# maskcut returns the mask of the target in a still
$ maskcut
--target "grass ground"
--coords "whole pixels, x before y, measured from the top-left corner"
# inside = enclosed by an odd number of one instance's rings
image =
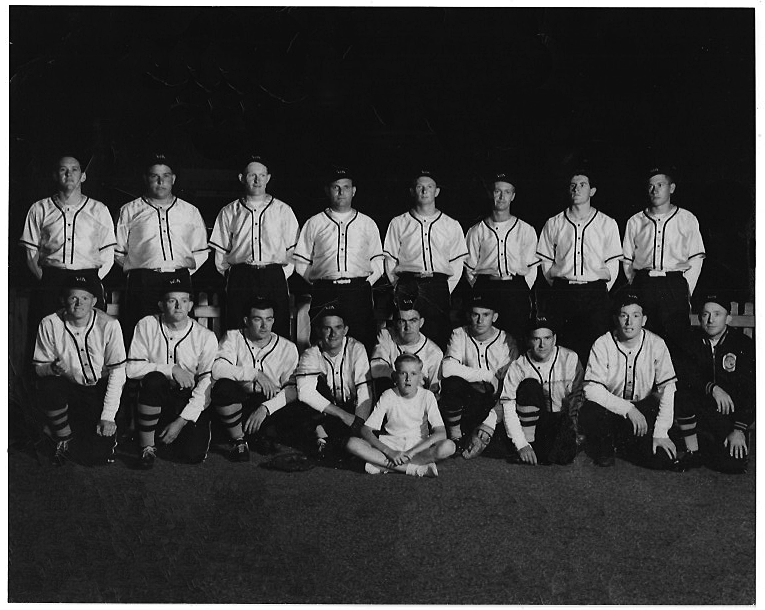
[[[50,466],[27,447],[12,447],[9,453],[9,601],[14,602],[500,604],[752,604],[755,600],[755,473],[728,477],[703,469],[680,474],[642,470],[619,459],[613,469],[599,469],[582,453],[571,467],[526,467],[484,457],[468,462],[458,458],[441,463],[437,480],[396,475],[372,476],[357,471],[318,467],[303,473],[275,472],[258,467],[266,458],[254,454],[250,464],[230,464],[217,452],[197,466],[160,461],[151,472],[135,471],[122,459],[107,467]]]

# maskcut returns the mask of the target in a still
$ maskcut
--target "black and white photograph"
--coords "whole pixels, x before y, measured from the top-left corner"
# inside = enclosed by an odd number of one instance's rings
[[[9,5],[8,18],[8,139],[7,282],[8,296],[7,603],[485,605],[752,605],[756,603],[756,386],[755,329],[757,56],[761,7],[752,4],[690,7],[406,6],[338,6]]]

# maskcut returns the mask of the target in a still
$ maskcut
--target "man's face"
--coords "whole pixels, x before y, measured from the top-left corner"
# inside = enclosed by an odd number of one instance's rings
[[[71,289],[67,294],[64,302],[66,315],[69,319],[77,321],[89,318],[97,300],[95,296],[86,290],[78,289]]]
[[[63,157],[58,161],[58,166],[54,173],[54,179],[59,190],[74,190],[86,179],[86,175],[82,170],[79,162],[76,158],[70,157]]]
[[[630,304],[621,308],[617,317],[617,331],[620,340],[625,341],[637,337],[644,326],[647,318],[644,314],[641,306],[637,304]]]
[[[486,334],[492,329],[493,325],[499,315],[491,309],[480,307],[473,307],[470,312],[470,326],[473,336],[479,337]]]
[[[726,309],[714,302],[709,302],[704,305],[699,316],[700,324],[703,331],[709,338],[715,338],[723,333],[731,318]]]
[[[319,328],[322,346],[326,351],[333,351],[340,348],[343,340],[347,333],[348,328],[340,316],[326,316],[321,320]]]
[[[515,197],[515,188],[512,184],[502,181],[498,181],[494,183],[493,199],[494,201],[494,209],[497,211],[505,211],[509,209],[511,204]]]
[[[266,166],[258,162],[253,162],[247,165],[244,175],[239,173],[239,180],[244,185],[247,195],[252,196],[256,196],[265,194],[266,186],[270,180],[271,176]]]
[[[669,203],[676,186],[665,174],[657,174],[649,179],[648,186],[648,192],[651,205],[657,207]]]
[[[436,198],[440,192],[440,188],[437,187],[436,183],[431,177],[422,176],[417,179],[413,188],[414,197],[418,204],[425,205],[434,204]]]
[[[570,180],[569,189],[570,199],[573,204],[586,204],[596,192],[596,188],[590,186],[590,182],[588,177],[584,175],[575,175]]]
[[[163,299],[159,303],[159,307],[165,322],[170,323],[177,323],[187,319],[193,306],[193,302],[189,293],[180,291],[175,292],[169,292],[165,294]]]
[[[411,344],[417,342],[420,337],[420,330],[425,320],[420,317],[419,313],[415,310],[405,310],[403,311],[398,311],[397,316],[395,321],[396,327],[399,337],[404,344]]]
[[[150,167],[147,172],[145,177],[149,196],[154,199],[164,199],[168,197],[172,194],[172,190],[175,180],[175,176],[170,167],[162,164],[158,164]]]
[[[265,309],[258,309],[252,308],[245,320],[245,325],[246,333],[251,340],[256,341],[262,341],[269,338],[271,334],[274,321],[274,314],[273,309],[269,308]]]
[[[403,362],[396,365],[395,376],[395,384],[401,395],[405,397],[410,397],[415,395],[422,382],[422,365],[415,362]]]
[[[532,359],[539,361],[545,361],[548,359],[556,345],[556,339],[555,335],[550,329],[540,328],[532,331],[529,338],[529,348]]]
[[[352,205],[352,200],[355,195],[356,190],[351,179],[344,178],[335,181],[328,185],[327,192],[330,199],[331,209],[338,211],[344,211],[349,209]]]

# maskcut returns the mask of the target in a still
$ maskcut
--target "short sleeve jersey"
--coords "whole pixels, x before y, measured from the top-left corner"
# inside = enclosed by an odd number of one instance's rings
[[[548,274],[551,278],[559,278],[571,281],[588,282],[600,280],[614,280],[606,264],[622,258],[622,250],[618,226],[614,219],[593,208],[590,218],[577,221],[571,218],[567,209],[546,221],[541,234],[537,249],[537,254],[544,265],[551,265]]]
[[[435,396],[428,389],[418,388],[416,395],[410,398],[402,397],[396,387],[384,392],[365,423],[373,430],[381,430],[384,424],[386,434],[397,437],[410,438],[415,437],[426,438],[429,434],[431,429],[444,426],[443,420],[439,410]]]
[[[676,374],[666,344],[662,338],[643,328],[641,340],[636,347],[629,349],[620,344],[612,332],[604,334],[595,341],[591,350],[585,375],[585,383],[596,383],[605,387],[611,394],[629,401],[638,401],[644,399],[655,389],[661,390],[676,383]]]
[[[195,422],[199,415],[209,404],[212,366],[217,352],[217,340],[214,333],[204,327],[195,320],[189,319],[186,328],[179,330],[172,329],[162,323],[160,314],[143,317],[138,323],[129,349],[127,371],[129,378],[142,379],[147,374],[154,371],[162,373],[166,378],[171,379],[173,367],[177,365],[195,375],[195,384],[190,401],[180,416]]]
[[[336,214],[332,209],[328,208],[322,212],[311,217],[301,229],[294,255],[297,264],[308,265],[307,280],[367,277],[372,274],[373,261],[379,261],[381,270],[383,255],[380,235],[378,227],[370,217],[356,210],[346,216]]]
[[[553,412],[561,412],[564,399],[574,396],[580,401],[583,378],[583,370],[576,353],[564,347],[557,346],[547,362],[537,362],[525,353],[512,362],[506,373],[500,400],[504,404],[508,403],[515,404],[518,385],[525,379],[533,379],[538,381],[542,387],[547,406]]]
[[[103,252],[116,246],[113,220],[106,206],[102,203],[85,196],[79,205],[66,205],[59,202],[57,197],[53,196],[36,202],[29,209],[20,242],[23,247],[39,252],[39,264],[44,266],[75,270],[100,268],[105,262]]]
[[[154,269],[169,271],[181,268],[196,269],[197,263],[195,256],[208,250],[206,227],[198,209],[186,201],[176,198],[170,206],[163,208],[153,205],[143,198],[138,198],[122,206],[117,225],[117,244],[115,255],[117,262],[122,264],[124,270],[141,269]]]
[[[445,359],[452,359],[461,364],[472,368],[488,370],[495,374],[518,356],[518,350],[514,339],[502,330],[497,329],[496,335],[484,341],[478,341],[469,334],[467,325],[453,330],[447,349]]]
[[[463,231],[458,222],[440,211],[434,217],[424,217],[411,210],[392,219],[387,230],[384,245],[384,252],[394,263],[393,271],[397,274],[403,272],[426,273],[442,273],[448,276],[455,276],[459,280],[463,261],[467,254],[467,248]]]
[[[494,222],[489,217],[469,228],[466,238],[468,254],[465,263],[469,276],[486,275],[507,278],[517,275],[525,276],[533,272],[538,260],[536,255],[537,239],[536,232],[532,226],[517,218],[501,222]]]
[[[324,376],[337,405],[348,405],[356,403],[360,387],[369,385],[370,380],[369,363],[365,348],[361,343],[350,337],[345,337],[341,351],[334,358],[322,351],[318,345],[312,346],[305,350],[300,357],[295,377],[312,376]]]
[[[269,200],[260,205],[249,204],[243,197],[224,206],[218,214],[210,239],[210,247],[223,254],[228,265],[243,264],[269,264],[273,263],[287,266],[291,264],[291,256],[298,234],[298,222],[292,209],[285,203],[271,196]]]
[[[634,270],[683,271],[690,269],[690,260],[696,258],[705,258],[704,246],[696,217],[689,211],[678,207],[671,213],[661,216],[653,216],[647,209],[634,215],[627,221],[623,245],[623,256],[626,261],[630,261]]]
[[[294,343],[274,333],[267,344],[261,347],[248,339],[243,329],[227,331],[219,344],[214,371],[214,378],[227,378],[240,382],[247,392],[255,391],[253,380],[256,372],[263,372],[282,388],[295,385],[294,374],[298,364],[298,349]]]

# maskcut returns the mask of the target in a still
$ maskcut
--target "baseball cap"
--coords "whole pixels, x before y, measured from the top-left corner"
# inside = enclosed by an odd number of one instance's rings
[[[69,276],[64,283],[61,292],[62,296],[66,296],[69,290],[77,289],[87,291],[93,296],[97,298],[102,295],[101,283],[89,275],[76,273]]]
[[[162,295],[172,292],[184,292],[192,295],[192,283],[188,273],[184,270],[166,278],[163,283],[162,288]]]
[[[162,152],[156,152],[150,154],[146,157],[143,165],[144,171],[148,171],[153,165],[164,165],[170,168],[175,174],[175,160],[168,155]]]
[[[698,299],[698,311],[701,311],[704,305],[711,302],[719,305],[725,309],[729,314],[731,311],[731,303],[730,299],[719,293],[713,292],[702,294],[701,299]]]
[[[351,172],[349,168],[343,167],[334,167],[326,174],[325,184],[329,185],[339,180],[346,179],[354,181],[353,173]]]
[[[493,173],[491,177],[491,183],[493,184],[497,182],[505,182],[510,184],[517,189],[517,177],[514,173],[505,170],[501,170],[501,171]]]

